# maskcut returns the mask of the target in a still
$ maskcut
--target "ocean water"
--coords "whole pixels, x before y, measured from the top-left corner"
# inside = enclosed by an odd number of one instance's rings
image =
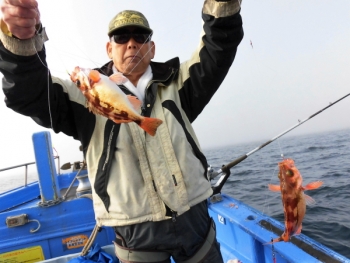
[[[268,191],[267,184],[279,184],[277,173],[277,163],[282,160],[281,153],[286,158],[292,158],[302,175],[304,185],[313,181],[321,180],[325,183],[321,188],[305,192],[317,202],[312,207],[308,207],[303,223],[303,233],[350,259],[350,130],[338,131],[294,137],[283,137],[255,153],[239,164],[231,169],[231,175],[223,188],[224,192],[273,217],[283,223],[284,217],[280,194]],[[251,151],[264,142],[256,142],[209,150],[204,150],[209,163],[215,170],[237,158]],[[1,173],[0,193],[10,189],[24,184],[24,168],[18,172],[21,176],[13,176],[5,172]],[[35,166],[30,166],[28,182],[37,180]]]
[[[303,222],[302,233],[314,239],[350,259],[350,130],[342,130],[340,131],[292,137],[283,137],[255,153],[239,164],[231,169],[231,175],[223,188],[223,192],[232,196],[276,219],[282,223],[284,219],[283,210],[280,193],[268,191],[267,184],[279,184],[277,164],[282,160],[282,155],[286,158],[292,158],[303,177],[303,185],[315,181],[320,180],[324,182],[323,186],[318,189],[304,192],[316,201],[315,205],[308,207]],[[258,147],[261,143],[250,143],[205,151],[208,162],[215,170]]]

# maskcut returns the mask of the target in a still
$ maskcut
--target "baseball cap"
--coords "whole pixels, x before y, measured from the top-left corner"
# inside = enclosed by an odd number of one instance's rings
[[[111,36],[113,31],[126,27],[133,26],[138,27],[144,29],[151,34],[153,31],[150,27],[148,22],[145,16],[141,13],[137,11],[131,10],[126,10],[119,13],[110,21],[108,31],[108,35]]]

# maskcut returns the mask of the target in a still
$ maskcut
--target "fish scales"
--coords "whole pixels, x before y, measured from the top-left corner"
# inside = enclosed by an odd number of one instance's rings
[[[87,100],[87,105],[91,112],[104,116],[119,124],[124,123],[134,122],[152,136],[156,134],[157,127],[163,123],[161,119],[142,116],[138,112],[141,107],[142,102],[138,100],[135,96],[126,95],[119,87],[120,81],[128,81],[123,75],[121,78],[120,73],[113,74],[112,76],[108,77],[95,70],[87,69],[76,67],[70,76],[72,81],[74,82],[81,91]]]
[[[278,177],[280,181],[280,185],[273,185],[269,184],[269,189],[272,191],[281,191],[282,202],[284,211],[284,219],[285,229],[283,234],[279,237],[275,239],[270,243],[282,241],[288,242],[290,240],[291,236],[300,234],[302,229],[302,221],[305,215],[306,211],[306,204],[315,202],[310,196],[305,195],[304,190],[311,190],[319,188],[324,182],[319,181],[311,183],[305,186],[302,186],[302,177],[299,171],[295,165],[294,160],[290,159],[285,159],[278,164],[279,170]]]

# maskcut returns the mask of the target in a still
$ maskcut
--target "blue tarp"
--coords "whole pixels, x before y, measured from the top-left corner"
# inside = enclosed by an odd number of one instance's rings
[[[119,263],[119,259],[115,259],[110,255],[102,250],[99,244],[94,244],[91,248],[90,252],[85,256],[80,256],[77,258],[71,260],[67,263]]]

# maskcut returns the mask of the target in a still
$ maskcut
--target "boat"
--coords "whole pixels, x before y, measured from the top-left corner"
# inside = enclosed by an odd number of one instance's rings
[[[32,135],[38,177],[38,181],[10,190],[0,194],[0,249],[0,262],[43,262],[62,263],[79,256],[95,227],[95,221],[92,203],[91,188],[87,176],[88,172],[83,161],[61,166],[63,168],[72,167],[69,172],[63,172],[59,166],[59,158],[55,158],[53,154],[50,132],[37,132]],[[305,262],[350,263],[350,259],[345,257],[303,234],[291,238],[289,242],[270,243],[272,239],[281,235],[284,230],[284,225],[276,220],[221,191],[222,186],[229,175],[229,168],[213,186],[214,194],[209,201],[209,213],[216,223],[217,235],[223,257],[225,263],[241,262],[246,263],[285,263],[290,262],[301,263]],[[103,251],[115,257],[113,243],[115,237],[113,229],[109,227],[102,227],[97,234],[94,243],[102,247]],[[1,169],[0,172],[5,170],[34,164],[32,163]],[[213,173],[212,168],[207,171]]]

